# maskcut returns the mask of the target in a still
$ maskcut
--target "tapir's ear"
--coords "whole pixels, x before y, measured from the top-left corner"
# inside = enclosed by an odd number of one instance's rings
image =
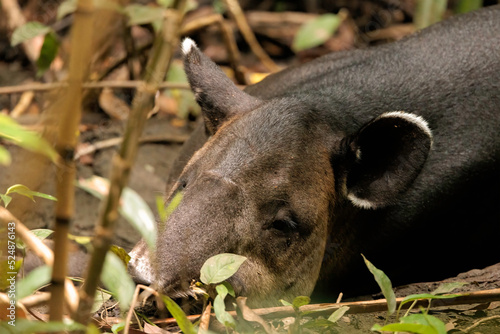
[[[390,112],[382,115],[364,126],[354,135],[346,140],[347,154],[351,156],[346,172],[346,189],[348,198],[354,205],[364,208],[380,208],[394,203],[398,195],[407,190],[420,172],[426,160],[432,144],[432,134],[425,120],[418,116],[402,112]]]
[[[239,89],[221,70],[218,66],[200,51],[193,40],[186,38],[182,43],[181,47],[184,57],[184,65],[188,80],[198,103],[201,107],[206,126],[210,133],[214,134],[221,125],[234,114],[251,110],[255,108],[260,104],[260,100],[249,95]]]

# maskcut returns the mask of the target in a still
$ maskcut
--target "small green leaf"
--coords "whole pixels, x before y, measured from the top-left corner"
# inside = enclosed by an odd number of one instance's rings
[[[118,322],[120,323],[115,324],[111,327],[112,333],[117,334],[119,334],[119,332],[123,331],[125,327],[125,321]]]
[[[111,294],[107,292],[102,289],[98,289],[95,295],[94,302],[91,309],[91,314],[93,314],[99,310],[107,300],[109,300],[112,296]]]
[[[59,42],[54,32],[50,32],[45,35],[44,42],[41,49],[39,58],[38,58],[36,63],[37,67],[37,76],[40,77],[45,73],[45,71],[49,69],[52,62],[57,55],[59,47]]]
[[[182,310],[172,299],[167,296],[162,295],[163,302],[169,311],[176,320],[179,327],[183,333],[188,334],[198,334],[191,322]]]
[[[167,8],[171,7],[173,3],[173,0],[157,0],[158,5],[162,7]]]
[[[128,264],[131,258],[129,254],[121,247],[114,245],[113,244],[110,248],[110,251],[117,255],[120,260],[126,265]]]
[[[234,319],[225,309],[225,304],[224,300],[227,294],[226,288],[222,285],[217,285],[216,287],[218,294],[214,300],[214,312],[218,321],[222,324],[227,327],[234,328],[236,327],[236,323]]]
[[[323,14],[309,21],[302,25],[295,36],[292,46],[292,49],[297,52],[317,46],[321,45],[329,39],[333,35],[340,25],[343,19],[339,15],[331,14]]]
[[[466,282],[450,282],[448,283],[443,283],[436,288],[431,294],[435,295],[446,294],[451,292],[456,289],[468,284],[470,283]]]
[[[16,292],[17,294],[17,299],[19,300],[32,294],[38,289],[45,285],[49,283],[51,279],[52,268],[46,265],[36,268],[27,275],[22,279],[17,282]]]
[[[7,208],[8,205],[12,199],[13,198],[7,195],[0,194],[0,198],[4,203],[5,208]]]
[[[369,261],[365,258],[363,254],[361,254],[365,262],[365,263],[369,270],[373,275],[383,294],[387,301],[388,307],[388,313],[391,314],[395,312],[396,308],[396,298],[394,292],[392,288],[392,284],[389,278],[385,274],[384,272],[378,269]]]
[[[240,266],[246,259],[246,257],[234,254],[225,253],[216,255],[208,259],[204,264],[201,269],[201,275],[200,280],[205,284],[214,284],[219,283],[227,279],[236,273]]]
[[[223,282],[220,284],[218,285],[222,285],[226,288],[227,294],[228,294],[233,297],[236,298],[235,292],[233,287],[232,286],[229,282]]]
[[[403,324],[399,323],[397,324],[389,324],[382,327],[378,324],[374,325],[371,329],[372,331],[389,332],[407,332],[421,334],[437,334],[437,332],[430,326],[419,324]]]
[[[165,12],[161,8],[142,5],[136,4],[132,4],[125,7],[125,13],[129,18],[128,25],[131,26],[136,25],[140,25],[152,23],[155,21],[161,21]]]
[[[70,234],[68,234],[68,239],[72,240],[81,245],[86,246],[90,245],[92,241],[93,237],[89,236],[77,236]]]
[[[30,231],[35,235],[35,236],[41,240],[43,240],[50,236],[50,235],[54,233],[54,231],[49,229],[34,229]]]
[[[457,4],[455,6],[455,13],[458,14],[465,13],[476,10],[482,7],[483,5],[483,0],[459,0]]]
[[[293,300],[292,305],[295,309],[299,309],[302,306],[308,305],[310,302],[310,297],[306,296],[298,296]]]
[[[461,295],[457,294],[443,295],[423,294],[413,294],[415,295],[410,295],[404,298],[401,302],[400,307],[405,304],[416,300],[431,299],[448,299],[455,298]]]
[[[287,306],[293,306],[292,303],[289,302],[283,299],[280,299],[280,303],[281,301],[282,305]]]
[[[0,147],[0,165],[4,165],[7,166],[11,164],[11,156],[9,152],[5,147],[1,146]]]
[[[446,330],[445,325],[442,321],[435,317],[424,313],[419,314],[413,314],[406,317],[401,318],[401,323],[408,324],[418,324],[430,327],[434,331],[429,331],[429,333],[446,334]]]
[[[37,36],[46,34],[53,30],[51,28],[42,24],[43,23],[32,21],[34,22],[29,22],[15,29],[12,35],[11,40],[11,46],[15,46],[21,43],[33,38]]]
[[[25,129],[8,116],[0,114],[0,137],[2,137],[6,140],[11,142],[25,149],[45,155],[53,161],[57,161],[58,155],[51,145],[43,138],[40,137],[38,133],[31,131]]]
[[[21,184],[17,184],[8,188],[6,194],[16,193],[27,197],[34,201],[34,196],[55,201],[57,201],[58,200],[54,197],[50,195],[30,190],[29,188]]]
[[[417,29],[422,29],[441,20],[446,10],[447,6],[447,0],[419,0],[416,4],[415,12],[414,17],[414,23]]]
[[[349,309],[349,307],[347,306],[343,306],[341,307],[332,313],[328,319],[330,321],[334,323],[336,323]]]
[[[135,285],[130,276],[128,275],[126,267],[120,258],[112,252],[108,252],[105,261],[102,273],[101,274],[101,279],[104,284],[111,292],[120,303],[120,307],[127,310],[132,300],[135,289]]]
[[[71,14],[75,12],[77,8],[77,0],[64,0],[59,6],[57,10],[57,17],[56,15],[57,20],[60,20],[67,15]]]

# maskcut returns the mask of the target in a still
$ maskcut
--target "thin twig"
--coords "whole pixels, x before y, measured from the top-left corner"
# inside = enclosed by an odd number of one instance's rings
[[[263,49],[258,42],[248,23],[240,6],[237,0],[225,0],[225,2],[229,12],[231,13],[240,31],[245,39],[249,45],[252,51],[268,69],[272,72],[276,72],[280,70],[280,68],[272,60]]]
[[[26,91],[35,91],[33,92],[52,90],[56,89],[67,88],[68,84],[65,82],[59,82],[57,83],[36,83],[14,86],[8,86],[0,87],[0,95],[5,94],[9,94],[22,93]],[[140,80],[130,81],[120,81],[108,80],[110,81],[88,82],[82,84],[82,88],[87,89],[116,88],[138,88],[146,83]],[[160,89],[182,89],[189,90],[190,88],[188,84],[180,83],[163,82],[158,85]]]
[[[14,222],[16,227],[16,235],[24,241],[29,248],[49,266],[53,266],[54,258],[53,252],[23,224],[6,209],[0,206],[0,222],[6,226],[10,222]],[[76,310],[78,303],[78,293],[71,280],[65,278],[65,301],[71,312]]]
[[[74,159],[77,160],[82,156],[92,153],[99,150],[108,148],[116,146],[122,143],[124,137],[116,137],[97,142],[81,148],[77,150]],[[139,140],[140,143],[163,142],[182,144],[190,137],[188,135],[184,135],[175,136],[177,135],[164,134],[166,135],[149,136],[141,137]]]
[[[492,316],[485,318],[479,320],[472,325],[468,327],[467,328],[462,330],[462,331],[466,333],[470,331],[472,329],[476,327],[482,323],[488,321],[495,319],[499,319],[500,317],[500,315],[495,315],[493,316]]]
[[[18,103],[11,112],[10,115],[12,118],[16,118],[20,116],[25,113],[25,112],[28,108],[33,100],[34,96],[34,92],[32,91],[25,91],[21,96]]]
[[[148,286],[142,285],[143,284],[138,284],[134,292],[132,301],[130,307],[130,308],[125,321],[125,325],[123,333],[128,334],[129,331],[132,314],[135,314],[134,309],[134,308],[137,303],[139,297],[139,293],[141,289],[146,290],[152,294],[158,297],[160,295],[156,291]]]

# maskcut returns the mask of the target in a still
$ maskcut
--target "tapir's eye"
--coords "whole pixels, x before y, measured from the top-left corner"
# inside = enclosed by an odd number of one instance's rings
[[[183,180],[179,180],[178,182],[179,182],[178,190],[182,190],[186,188],[187,184],[187,181]]]
[[[289,219],[282,219],[278,220],[274,220],[270,227],[281,232],[286,233],[290,233],[296,231],[297,225],[295,222]]]

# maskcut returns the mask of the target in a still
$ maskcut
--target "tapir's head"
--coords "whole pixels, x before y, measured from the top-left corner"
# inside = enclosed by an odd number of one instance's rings
[[[211,256],[222,253],[235,253],[249,258],[230,280],[237,294],[248,296],[253,305],[274,303],[279,299],[311,294],[319,274],[331,221],[335,215],[336,203],[348,201],[364,209],[373,209],[391,204],[399,194],[407,189],[421,170],[431,145],[431,134],[424,121],[415,116],[399,112],[384,114],[361,127],[356,133],[347,135],[330,124],[327,115],[309,108],[299,99],[290,98],[262,101],[241,91],[188,39],[182,45],[188,79],[202,110],[207,130],[211,136],[203,147],[188,162],[170,196],[182,191],[184,197],[159,234],[157,257],[157,285],[166,293],[174,296],[185,295],[191,281],[198,278],[201,266]]]

